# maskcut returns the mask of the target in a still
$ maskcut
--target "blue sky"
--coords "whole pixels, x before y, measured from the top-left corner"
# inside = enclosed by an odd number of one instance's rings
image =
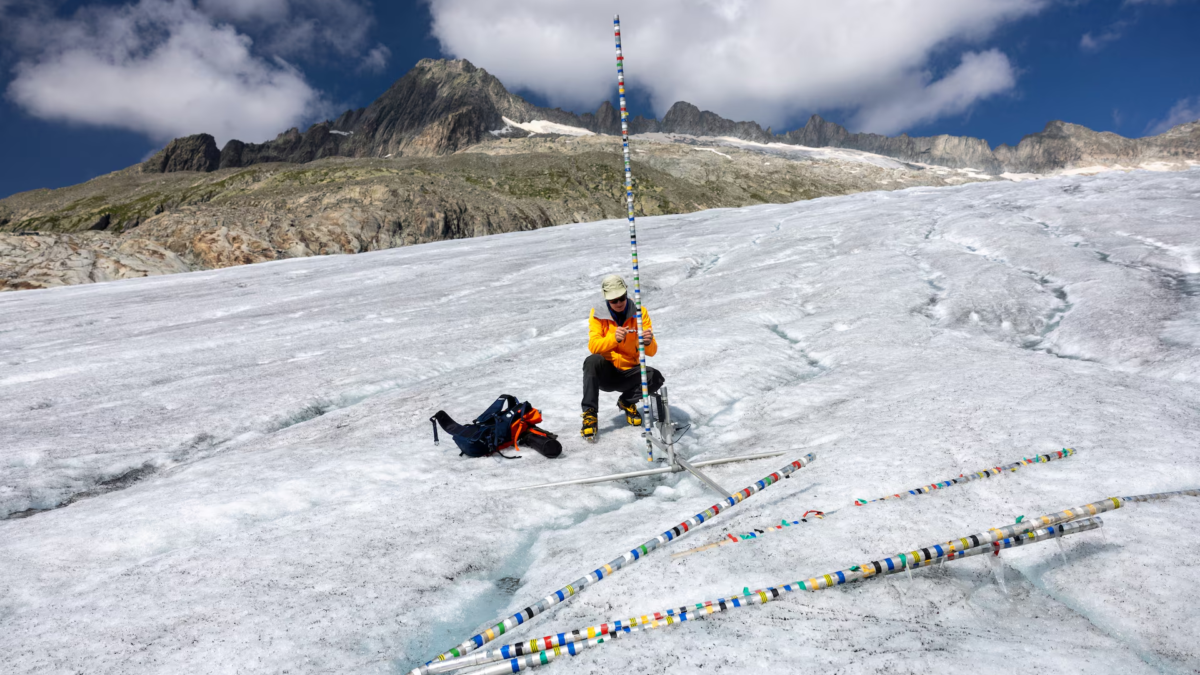
[[[536,103],[587,112],[614,93],[610,17],[620,4],[590,0],[440,0],[374,3],[362,0],[145,0],[137,3],[0,0],[0,139],[7,161],[0,163],[0,197],[29,189],[62,187],[137,163],[171,137],[202,132],[256,142],[369,103],[422,57],[463,56],[494,73],[510,88]],[[1200,115],[1200,2],[1184,0],[916,0],[890,13],[864,0],[841,0],[837,3],[790,0],[643,0],[623,15],[632,112],[658,116],[680,98],[734,119],[754,119],[781,132],[800,126],[813,112],[857,130],[916,135],[947,133],[1012,144],[1056,118],[1135,138]]]

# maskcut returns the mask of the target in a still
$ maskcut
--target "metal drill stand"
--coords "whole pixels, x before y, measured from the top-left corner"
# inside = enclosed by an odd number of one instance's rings
[[[658,393],[654,395],[656,411],[652,425],[654,431],[642,433],[655,449],[655,461],[668,464],[658,468],[597,477],[571,480],[514,488],[520,490],[570,485],[599,483],[658,474],[688,472],[723,497],[727,497],[731,494],[710,478],[697,469],[699,467],[774,457],[785,453],[780,451],[730,457],[690,463],[678,455],[675,446],[681,435],[679,427],[671,421],[667,387],[663,386]],[[686,433],[687,427],[682,431]]]

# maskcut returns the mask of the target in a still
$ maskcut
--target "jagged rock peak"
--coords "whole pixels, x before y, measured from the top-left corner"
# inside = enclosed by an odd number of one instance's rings
[[[493,90],[501,96],[511,96],[499,80],[485,69],[476,66],[466,59],[441,59],[423,58],[415,66],[393,83],[392,88],[404,86],[405,82],[415,78],[430,81],[436,81],[442,86],[465,89],[476,88],[483,90]]]
[[[735,122],[724,118],[710,111],[701,111],[697,106],[685,101],[679,101],[674,104],[664,116],[660,124],[662,132],[704,136],[730,136],[758,142],[767,142],[771,137],[755,122]]]
[[[784,135],[794,139],[798,144],[813,147],[838,146],[849,136],[849,132],[841,125],[825,120],[819,115],[813,114],[802,128]]]
[[[1112,164],[1132,165],[1161,156],[1160,152],[1149,139],[1137,140],[1126,138],[1110,132],[1098,132],[1082,126],[1055,120],[1047,123],[1043,131],[1025,136],[1015,148],[1007,145],[997,147],[994,153],[1007,170],[1020,173],[1044,173],[1060,169]]]
[[[162,173],[184,171],[192,171],[209,172],[217,169],[220,164],[221,154],[216,145],[214,137],[209,134],[202,133],[172,140],[167,146],[141,165],[142,171],[148,173]]]
[[[1200,119],[1180,124],[1152,138],[1172,137],[1193,135],[1200,132]]]
[[[1049,137],[1061,137],[1071,134],[1072,128],[1078,126],[1059,120],[1048,121],[1041,133]]]
[[[416,63],[414,68],[419,68],[437,71],[442,70],[449,72],[473,73],[477,70],[482,70],[473,65],[468,59],[445,59],[423,58]]]

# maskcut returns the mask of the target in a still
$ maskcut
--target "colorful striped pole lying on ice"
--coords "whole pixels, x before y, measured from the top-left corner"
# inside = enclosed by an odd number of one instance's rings
[[[790,592],[815,589],[810,583],[800,581],[672,609],[662,610],[623,621],[614,621],[498,648],[439,664],[435,674],[506,660],[506,662],[473,672],[472,675],[494,675],[517,672],[548,663],[565,654],[576,655],[590,647],[634,633],[695,620],[730,609],[766,604]],[[893,563],[879,575],[891,574],[930,565],[944,555],[946,560],[959,559],[987,553],[998,555],[1001,550],[1095,529],[1102,526],[1101,518],[1093,517],[1063,524],[1058,524],[969,549],[961,553],[934,555],[930,551],[901,554],[885,561],[903,560],[903,564]]]
[[[902,570],[906,564],[906,558],[920,562],[922,554],[928,559],[932,552],[937,554],[934,558],[945,556],[949,559],[960,557],[962,552],[978,546],[986,546],[1003,539],[1023,535],[1039,527],[1049,527],[1091,517],[1121,508],[1127,503],[1163,500],[1177,496],[1200,496],[1200,489],[1187,489],[1179,491],[1147,494],[1128,497],[1114,497],[1006,526],[960,539],[923,548],[901,556],[898,562],[891,558],[884,560],[888,573],[898,563]],[[877,561],[856,570],[852,568],[833,575],[840,580],[835,583],[830,575],[808,580],[818,588],[845,583],[853,577],[864,578],[885,572]]]
[[[1177,491],[1157,493],[1123,497],[1123,500],[1129,502],[1142,502],[1157,501],[1179,496],[1189,496],[1200,497],[1200,489],[1186,489]]]
[[[440,673],[536,652],[538,654],[497,666],[513,670],[490,670],[478,672],[512,672],[541,663],[527,663],[534,659],[546,663],[562,653],[577,653],[583,638],[597,644],[635,627],[663,627],[727,609],[752,604],[764,604],[786,592],[801,590],[815,591],[923,566],[941,559],[952,560],[1019,545],[1101,526],[1098,514],[1119,509],[1126,503],[1157,501],[1179,496],[1200,496],[1200,489],[1186,489],[1178,491],[1110,498],[938,544],[805,580],[757,591],[749,595],[726,598],[694,605],[694,611],[686,607],[659,612],[622,622],[615,621],[567,633],[561,633],[476,654],[470,657],[436,664],[436,669],[426,669],[427,673]]]
[[[749,486],[729,496],[721,503],[715,505],[668,530],[535,603],[439,656],[427,664],[411,671],[411,675],[427,675],[434,670],[429,667],[436,662],[462,656],[484,645],[509,630],[573,596],[587,586],[602,580],[627,564],[641,559],[657,549],[659,545],[668,543],[698,525],[785,478],[795,471],[806,466],[815,460],[815,453],[810,453]]]
[[[914,562],[926,562],[940,558],[954,559],[971,548],[990,545],[1008,538],[1019,537],[1040,528],[1047,528],[1100,514],[1120,508],[1122,504],[1120,498],[1109,498],[1102,501],[1035,518],[942,543],[928,546],[879,561],[875,561],[799,582],[804,590],[817,590],[906,569]]]
[[[653,462],[653,445],[649,439],[651,428],[649,409],[649,396],[646,355],[642,341],[643,313],[640,291],[640,277],[635,218],[628,127],[628,115],[625,94],[624,61],[622,47],[619,14],[614,19],[614,33],[616,48],[619,100],[624,158],[626,199],[632,259],[634,300],[636,309],[636,334],[642,387],[643,431],[646,436],[646,459]]]
[[[929,493],[934,490],[993,476],[1005,471],[1014,471],[1026,465],[1043,463],[1072,456],[1075,452],[1075,449],[1066,448],[1060,451],[1023,459],[1005,466],[992,468],[902,493],[874,500],[855,500],[855,505],[860,506],[876,502]],[[803,519],[799,521],[783,521],[783,526],[773,526],[765,529],[738,535],[727,534],[721,540],[709,544],[673,554],[671,559],[676,559],[741,541],[753,540],[764,534],[783,530],[787,526],[807,522]]]
[[[881,501],[904,498],[928,493],[940,489],[984,478],[988,478],[1006,471],[1014,471],[1027,465],[1043,463],[1072,456],[1076,450],[1069,448],[1064,448],[1063,450],[1028,458],[1000,467],[994,467],[948,480],[907,491],[871,500],[855,499],[855,506],[861,506]]]
[[[786,528],[809,522],[808,515],[813,513],[815,518],[824,519],[824,512],[810,510],[799,520],[791,521],[783,520],[780,525],[772,526],[737,535],[727,534],[719,540],[713,543],[672,554],[672,560],[700,552],[743,541],[755,539],[768,534],[784,530]]]

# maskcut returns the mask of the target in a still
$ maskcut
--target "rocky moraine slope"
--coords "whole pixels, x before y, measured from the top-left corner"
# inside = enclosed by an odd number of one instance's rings
[[[227,142],[221,149],[207,133],[176,139],[143,164],[67,188],[27,192],[0,200],[0,290],[28,289],[229,266],[291,257],[354,252],[620,216],[624,213],[618,114],[607,101],[592,115],[538,107],[507,91],[497,79],[468,61],[423,60],[371,105],[300,131],[294,128],[265,143]],[[1134,140],[1055,121],[1014,147],[991,148],[981,139],[947,136],[921,138],[856,134],[814,115],[803,128],[779,135],[753,122],[734,122],[680,101],[660,120],[635,117],[629,125],[638,138],[634,155],[638,215],[656,215],[922,185],[949,185],[1011,173],[1042,173],[1088,166],[1134,166],[1152,161],[1178,168],[1200,159],[1200,124],[1182,125],[1160,136]]]

